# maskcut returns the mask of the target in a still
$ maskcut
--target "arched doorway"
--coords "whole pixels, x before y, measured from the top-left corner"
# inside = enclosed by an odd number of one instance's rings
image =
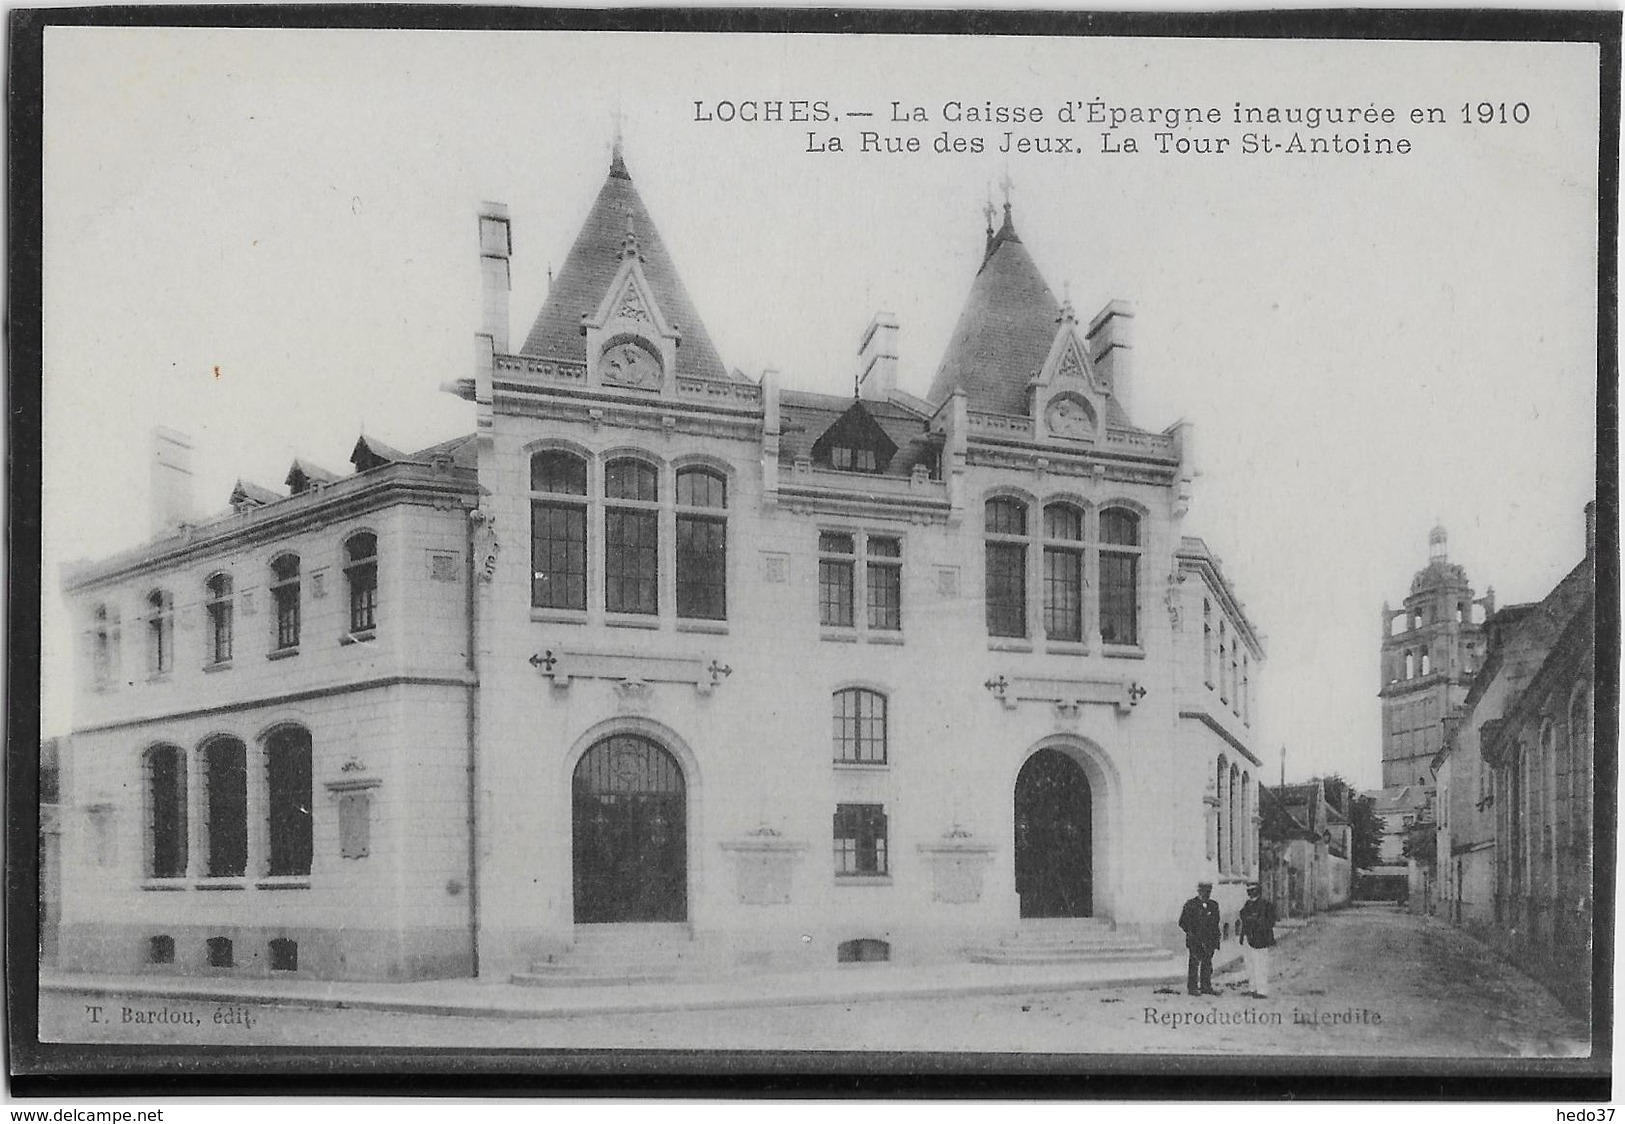
[[[1032,755],[1020,770],[1015,787],[1015,879],[1022,918],[1087,917],[1093,914],[1092,790],[1083,768],[1064,752],[1047,747]]]
[[[582,923],[679,922],[687,920],[687,878],[686,787],[680,764],[666,749],[645,736],[622,733],[599,740],[582,757],[574,771],[572,783],[574,921]]]

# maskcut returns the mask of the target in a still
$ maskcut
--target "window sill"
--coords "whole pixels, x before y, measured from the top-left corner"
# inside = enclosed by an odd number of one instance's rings
[[[268,876],[255,881],[255,888],[271,890],[310,889],[311,879],[309,875],[304,875]]]
[[[631,614],[606,614],[605,621],[606,626],[618,628],[659,629],[661,620],[655,615]]]
[[[865,637],[866,642],[876,644],[883,644],[900,646],[904,644],[904,637],[900,631],[890,630],[869,631]]]
[[[148,675],[147,682],[151,684],[159,684],[169,682],[172,677],[172,673],[168,671],[162,671]]]
[[[232,660],[228,659],[210,663],[204,665],[202,669],[205,673],[213,673],[228,670],[233,666]]]
[[[299,655],[299,647],[296,645],[291,647],[277,649],[270,652],[266,655],[268,660],[279,660],[293,657]]]
[[[676,624],[677,631],[684,632],[715,634],[723,635],[729,633],[729,626],[727,620],[693,619],[679,619]]]
[[[1045,640],[1044,651],[1048,654],[1079,656],[1088,655],[1090,650],[1087,643],[1081,641]]]
[[[369,629],[361,631],[347,633],[340,638],[340,645],[346,645],[370,642],[376,638],[376,629]]]
[[[188,889],[188,884],[183,876],[174,878],[150,878],[143,881],[140,886],[143,891],[168,892],[184,891]]]
[[[835,626],[822,626],[820,634],[820,640],[844,643],[857,643],[858,636],[855,628],[846,628]]]
[[[553,608],[542,608],[532,606],[530,613],[530,619],[534,622],[563,623],[583,625],[588,624],[588,618],[585,610],[576,610]]]
[[[239,891],[246,888],[246,881],[240,877],[231,877],[229,878],[204,878],[195,882],[194,887],[199,890],[216,891]]]
[[[850,771],[856,773],[864,773],[883,772],[889,768],[889,763],[884,761],[875,762],[836,760],[832,763],[836,771]]]
[[[866,887],[889,886],[893,884],[893,877],[889,874],[836,874],[835,879],[836,886],[862,886]]]
[[[990,637],[988,641],[988,649],[995,651],[1030,652],[1034,650],[1032,642],[1028,639],[1015,637]]]
[[[1102,643],[1102,654],[1109,658],[1138,659],[1142,660],[1146,658],[1145,650],[1140,645],[1120,645]]]

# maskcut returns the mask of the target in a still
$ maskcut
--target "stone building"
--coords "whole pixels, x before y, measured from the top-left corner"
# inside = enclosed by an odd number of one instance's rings
[[[1487,659],[1465,700],[1447,724],[1448,735],[1434,761],[1443,796],[1437,846],[1442,895],[1449,917],[1499,946],[1570,1001],[1582,1007],[1589,996],[1594,889],[1592,878],[1595,754],[1595,503],[1586,508],[1586,557],[1538,603],[1506,607],[1489,619]]]
[[[77,968],[265,972],[380,978],[470,974],[538,980],[588,964],[624,976],[682,963],[772,968],[868,959],[934,960],[1005,947],[1035,923],[1172,948],[1180,903],[1205,876],[1233,914],[1258,863],[1254,687],[1264,653],[1216,557],[1184,528],[1195,473],[1190,425],[1149,432],[1132,424],[1131,310],[1115,301],[1085,325],[1041,277],[1005,205],[930,391],[920,399],[897,386],[898,324],[882,312],[859,337],[854,396],[811,393],[726,369],[618,152],[540,311],[523,340],[509,337],[509,214],[493,203],[478,215],[484,308],[473,375],[447,387],[474,404],[474,435],[408,456],[363,437],[345,478],[296,462],[288,496],[241,484],[236,511],[71,574],[66,582],[85,638],[72,766],[65,771],[63,962]]]
[[[1318,778],[1305,783],[1270,788],[1268,804],[1260,832],[1267,841],[1275,867],[1269,873],[1277,889],[1284,889],[1286,896],[1276,900],[1285,904],[1283,915],[1303,916],[1340,907],[1350,902],[1353,878],[1352,855],[1352,828],[1347,813],[1330,799],[1325,780]]]
[[[1494,612],[1493,589],[1477,600],[1462,566],[1448,560],[1447,531],[1438,525],[1429,533],[1429,565],[1417,572],[1400,610],[1382,605],[1381,671],[1383,788],[1431,784],[1430,762],[1442,743],[1443,720],[1462,702],[1476,670],[1482,666],[1484,649],[1482,617]]]

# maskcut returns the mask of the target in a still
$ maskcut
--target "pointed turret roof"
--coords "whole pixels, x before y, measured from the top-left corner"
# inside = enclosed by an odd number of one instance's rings
[[[522,347],[521,354],[580,363],[587,361],[580,319],[600,306],[622,263],[630,227],[645,276],[666,319],[682,333],[676,359],[679,374],[728,382],[729,376],[676,271],[675,265],[633,182],[617,144],[608,175]]]
[[[1028,412],[1026,387],[1045,362],[1056,333],[1061,306],[1017,235],[1007,202],[1002,227],[989,238],[984,257],[928,396],[933,404],[941,404],[956,388],[965,390],[970,408],[1023,416]]]

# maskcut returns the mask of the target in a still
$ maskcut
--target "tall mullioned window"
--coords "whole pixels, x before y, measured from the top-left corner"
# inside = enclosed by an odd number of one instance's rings
[[[165,674],[172,670],[174,661],[174,612],[172,595],[167,590],[153,590],[147,597],[148,616],[147,620],[149,673],[156,675]]]
[[[183,750],[174,745],[160,745],[148,749],[145,754],[147,789],[147,875],[153,878],[178,878],[187,874],[188,842],[186,757]]]
[[[208,578],[205,589],[209,634],[208,638],[210,662],[217,664],[231,662],[233,652],[233,588],[231,576],[222,572]]]
[[[367,633],[375,629],[377,622],[378,596],[378,556],[376,536],[369,532],[360,532],[351,536],[345,543],[346,557],[345,573],[349,594],[349,628],[351,633]]]
[[[901,629],[902,587],[902,551],[900,539],[868,534],[865,538],[866,567],[865,572],[868,628],[875,630],[894,631]]]
[[[1134,645],[1139,643],[1138,620],[1140,521],[1136,513],[1120,508],[1109,508],[1100,512],[1100,628],[1103,644]]]
[[[1044,583],[1044,629],[1047,637],[1054,640],[1079,641],[1083,640],[1083,549],[1084,523],[1082,511],[1072,505],[1057,503],[1044,507],[1043,579]]]
[[[312,853],[312,751],[309,733],[299,727],[284,727],[273,732],[266,742],[265,751],[268,839],[267,874],[274,876],[308,875],[311,871]]]
[[[986,567],[985,590],[987,627],[990,635],[1004,637],[1024,637],[1027,631],[1026,610],[1027,506],[1020,501],[1010,498],[995,498],[985,504],[985,547]]]
[[[829,627],[852,627],[854,623],[853,604],[856,544],[854,534],[824,532],[819,535],[819,554],[820,624]]]
[[[535,454],[531,460],[532,523],[531,534],[531,606],[539,608],[585,611],[587,598],[587,461],[568,452],[548,451]]]
[[[605,467],[605,608],[610,612],[652,615],[658,613],[659,499],[659,471],[654,465],[632,457],[610,461]]]
[[[223,736],[208,743],[203,750],[205,872],[210,877],[243,877],[247,867],[247,791],[246,746],[236,739]]]
[[[879,692],[861,688],[850,688],[835,692],[833,697],[834,759],[837,763],[882,765],[887,763],[887,697]]]
[[[726,619],[726,595],[727,481],[721,473],[706,468],[686,468],[676,474],[676,579],[677,613],[679,618],[721,620]]]
[[[300,558],[293,554],[284,554],[274,559],[271,565],[272,573],[271,592],[274,606],[275,638],[275,650],[284,651],[299,647],[301,630],[300,609]]]

